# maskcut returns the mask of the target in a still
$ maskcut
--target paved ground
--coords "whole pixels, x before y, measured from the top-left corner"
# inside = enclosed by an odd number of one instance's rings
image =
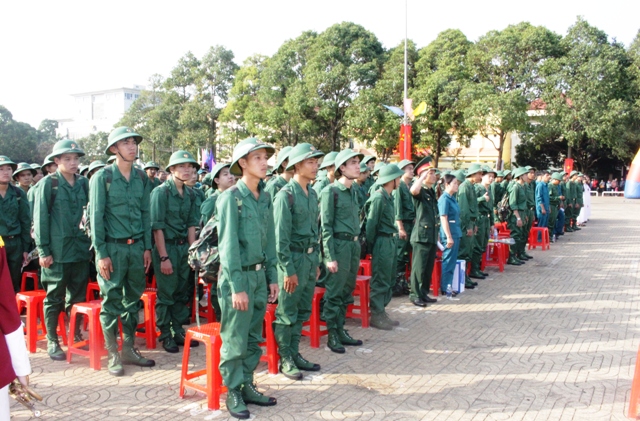
[[[390,305],[391,315],[402,323],[393,333],[360,328],[355,321],[348,322],[352,336],[363,339],[365,345],[338,356],[325,348],[326,336],[316,351],[303,346],[305,357],[322,365],[322,372],[295,383],[279,375],[267,375],[265,363],[258,366],[258,387],[279,399],[276,408],[250,407],[255,418],[274,420],[319,419],[418,420],[624,420],[639,340],[640,289],[639,278],[640,202],[610,197],[593,197],[592,219],[581,232],[566,235],[548,251],[533,251],[534,260],[521,267],[509,267],[503,274],[490,267],[491,276],[475,290],[464,293],[460,302],[441,302],[422,310],[397,297]],[[43,341],[33,358],[35,389],[46,397],[41,407],[45,419],[159,419],[227,420],[227,411],[207,412],[204,396],[192,392],[182,401],[178,396],[181,354],[171,355],[159,350],[144,353],[156,359],[158,366],[152,369],[129,368],[125,376],[116,380],[103,369],[97,373],[88,368],[88,360],[74,357],[73,364],[49,361]],[[29,413],[12,403],[14,419],[29,419]],[[196,361],[202,365],[204,348],[195,349]]]

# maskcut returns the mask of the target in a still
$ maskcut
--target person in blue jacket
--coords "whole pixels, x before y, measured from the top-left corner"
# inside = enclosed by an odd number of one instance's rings
[[[460,225],[460,210],[457,202],[454,196],[458,190],[459,183],[456,177],[450,173],[444,176],[444,182],[445,190],[438,200],[438,212],[441,218],[440,231],[440,241],[445,247],[442,256],[442,265],[441,288],[442,292],[446,293],[447,289],[451,286],[456,265],[462,232]]]

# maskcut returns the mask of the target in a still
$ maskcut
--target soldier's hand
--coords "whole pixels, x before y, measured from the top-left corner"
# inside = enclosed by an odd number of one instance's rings
[[[27,252],[23,252],[23,266],[26,266],[29,262],[29,253]]]
[[[145,250],[144,253],[143,257],[144,259],[145,273],[148,273],[149,269],[151,266],[152,262],[151,251],[149,250]]]
[[[284,279],[284,288],[287,293],[292,294],[295,290],[298,285],[298,278],[296,274],[295,274],[291,276],[285,276]]]
[[[454,240],[452,238],[448,237],[447,238],[446,248],[450,249],[451,248],[452,248],[454,244]]]
[[[473,229],[467,229],[466,235],[469,236],[473,236]]]
[[[337,261],[331,261],[333,262],[329,262],[326,264],[327,270],[332,273],[337,273],[338,271],[338,265]]]
[[[486,202],[489,202],[490,198],[487,192],[486,194],[485,192],[484,197]]]
[[[542,209],[541,212],[541,214],[546,215],[546,210]]]
[[[44,257],[41,257],[39,258],[39,262],[40,266],[45,268],[49,268],[53,262],[53,260],[52,256],[48,256]]]
[[[406,240],[407,238],[407,234],[405,230],[404,229],[399,231],[399,238],[402,240]]]
[[[517,225],[518,227],[522,227],[523,225],[523,223],[521,219],[517,220]]]
[[[111,259],[108,257],[101,259],[98,262],[98,268],[101,276],[106,280],[110,280],[110,275],[113,271],[113,267]]]
[[[474,229],[473,233],[474,235],[477,234],[478,228],[479,227],[475,226]]]
[[[321,272],[320,267],[317,267],[316,270],[316,281],[318,280],[321,274]]]
[[[232,293],[232,305],[234,309],[241,311],[247,311],[248,309],[249,300],[248,295],[246,292],[241,292],[237,293]]]
[[[166,260],[163,262],[161,262],[160,269],[161,267],[161,272],[166,275],[170,275],[173,273],[172,264],[170,260]]]
[[[269,284],[269,290],[270,292],[268,298],[268,302],[271,303],[275,303],[279,294],[279,286],[276,282],[275,284]]]

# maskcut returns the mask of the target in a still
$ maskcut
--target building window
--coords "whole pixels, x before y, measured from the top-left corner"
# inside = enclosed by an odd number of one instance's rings
[[[133,94],[129,93],[125,93],[125,99],[128,100],[132,100],[133,98]]]

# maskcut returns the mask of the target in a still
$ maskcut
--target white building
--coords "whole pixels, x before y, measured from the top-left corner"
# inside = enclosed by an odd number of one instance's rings
[[[136,85],[132,88],[120,88],[76,94],[72,94],[73,100],[72,110],[73,114],[70,118],[58,119],[59,126],[57,132],[59,136],[75,140],[101,131],[110,132],[135,100],[139,97],[145,86]]]

